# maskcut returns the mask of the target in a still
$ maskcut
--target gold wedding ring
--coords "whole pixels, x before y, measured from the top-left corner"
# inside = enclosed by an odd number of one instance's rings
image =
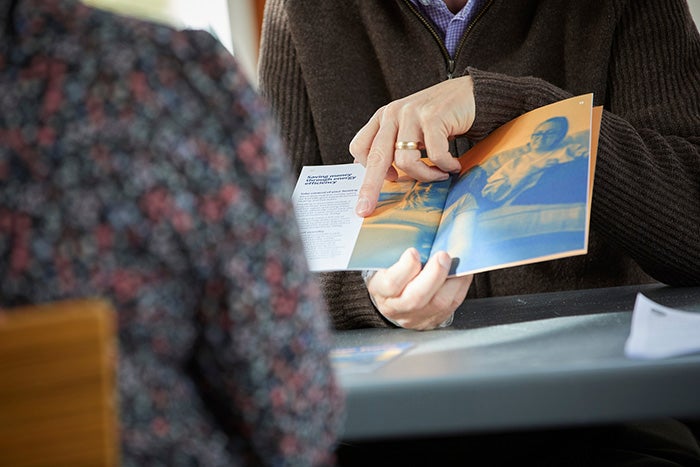
[[[395,149],[398,150],[418,150],[423,148],[423,146],[421,142],[408,141],[397,141],[395,144]]]

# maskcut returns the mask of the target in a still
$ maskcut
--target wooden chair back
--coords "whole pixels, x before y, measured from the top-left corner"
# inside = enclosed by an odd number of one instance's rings
[[[81,299],[0,311],[0,466],[26,467],[33,466],[115,466],[119,464],[118,421],[116,402],[116,370],[117,348],[115,314],[109,303],[98,299]]]

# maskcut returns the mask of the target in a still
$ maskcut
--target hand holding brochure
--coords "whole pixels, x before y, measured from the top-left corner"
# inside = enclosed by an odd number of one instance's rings
[[[595,157],[602,109],[592,107],[592,94],[570,98],[533,110],[500,127],[460,157],[461,171],[446,181],[423,183],[402,176],[397,182],[385,181],[375,212],[364,219],[353,213],[365,168],[358,164],[304,167],[292,195],[310,268],[315,271],[380,269],[392,266],[407,248],[416,247],[424,262],[437,251],[446,250],[454,260],[451,275],[461,275],[586,253]]]

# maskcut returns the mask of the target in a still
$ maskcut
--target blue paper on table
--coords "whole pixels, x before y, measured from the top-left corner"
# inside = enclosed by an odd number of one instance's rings
[[[389,361],[395,358],[414,345],[409,342],[337,348],[332,349],[330,355],[334,368],[342,373],[370,372],[385,364]]]

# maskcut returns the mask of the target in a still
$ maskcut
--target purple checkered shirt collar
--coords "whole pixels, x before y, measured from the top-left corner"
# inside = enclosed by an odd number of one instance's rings
[[[423,14],[434,23],[438,31],[442,36],[446,47],[451,57],[454,57],[459,42],[466,28],[475,17],[486,2],[486,0],[468,0],[466,4],[457,14],[453,14],[447,7],[443,0],[410,0],[419,10]]]

